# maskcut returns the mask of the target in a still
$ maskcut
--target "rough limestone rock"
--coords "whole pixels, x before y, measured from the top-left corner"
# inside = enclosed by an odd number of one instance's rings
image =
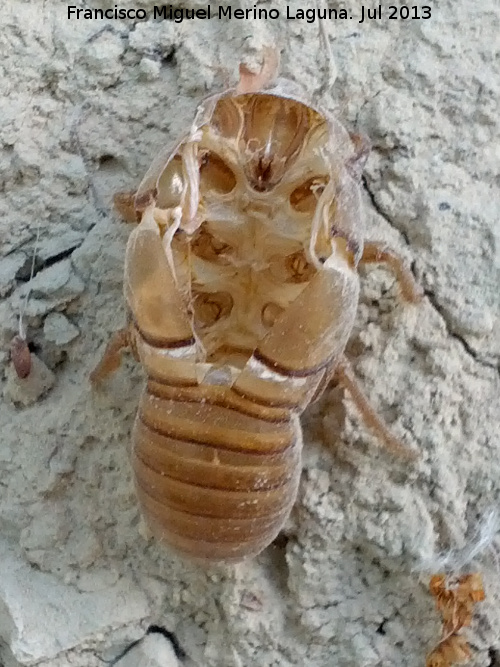
[[[45,363],[34,354],[30,354],[31,364],[28,376],[24,378],[19,378],[12,364],[7,369],[3,392],[4,398],[10,401],[15,405],[20,406],[26,406],[34,404],[38,401],[49,391],[56,381],[56,376]]]
[[[280,19],[153,20],[153,0],[119,2],[118,8],[145,8],[148,20],[67,19],[67,2],[3,0],[0,21],[0,230],[0,377],[3,400],[0,407],[0,663],[7,667],[92,667],[105,664],[152,666],[176,663],[201,667],[421,667],[440,634],[440,620],[427,588],[431,572],[483,571],[486,594],[468,631],[475,667],[500,664],[500,588],[496,555],[500,486],[500,230],[499,1],[444,0],[432,4],[431,19],[391,19],[385,4],[382,19],[360,22],[361,4],[328,2],[331,9],[345,7],[353,19],[310,22],[287,18],[283,0],[255,5],[280,10]],[[393,276],[383,266],[363,271],[363,289],[358,318],[348,351],[359,379],[375,408],[404,443],[421,451],[422,459],[411,465],[388,455],[361,422],[348,396],[333,387],[305,414],[304,472],[295,509],[281,537],[257,559],[239,566],[205,569],[175,558],[145,536],[138,513],[128,459],[129,436],[144,375],[130,357],[100,392],[91,389],[88,378],[112,332],[123,326],[122,271],[125,244],[130,228],[111,211],[112,193],[135,188],[159,149],[185,132],[201,98],[235,81],[240,60],[256,68],[265,45],[282,49],[282,74],[307,86],[351,129],[368,135],[374,145],[364,176],[367,234],[385,240],[407,260],[426,293],[421,306],[402,307]],[[29,292],[23,319],[29,344],[54,378],[34,399],[12,401],[12,369],[8,349]],[[87,0],[76,7],[115,8],[108,0]],[[192,0],[173,7],[200,8],[206,4]],[[28,282],[35,247],[34,279]],[[251,5],[235,0],[233,10]],[[162,627],[172,635],[147,632]],[[476,532],[490,516],[479,539]]]

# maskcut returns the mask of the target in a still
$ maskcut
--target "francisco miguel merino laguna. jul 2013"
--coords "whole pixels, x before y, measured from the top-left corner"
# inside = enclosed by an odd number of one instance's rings
[[[360,24],[366,20],[381,20],[384,14],[382,5],[371,7],[360,6],[360,19],[348,13],[346,9],[340,9],[300,8],[287,5],[286,10],[283,14],[276,8],[265,8],[255,5],[251,8],[243,9],[237,8],[233,9],[232,5],[213,7],[209,4],[204,8],[192,9],[181,8],[170,5],[153,6],[152,10],[148,13],[145,9],[137,8],[120,8],[117,4],[113,8],[103,9],[80,8],[76,6],[68,6],[67,19],[125,19],[146,20],[150,17],[154,20],[168,20],[179,23],[185,20],[202,19],[275,20],[282,17],[288,20],[301,20],[312,24],[317,20],[351,20],[357,18]],[[403,6],[399,9],[408,11],[404,16],[402,11],[398,12],[398,7],[390,6],[388,18],[430,18],[430,6],[410,7]],[[410,8],[414,14],[410,16]]]

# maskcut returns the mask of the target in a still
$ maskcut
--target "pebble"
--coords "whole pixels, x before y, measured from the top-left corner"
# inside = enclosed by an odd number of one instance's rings
[[[51,389],[55,382],[55,375],[33,352],[31,355],[31,370],[28,376],[23,379],[19,378],[11,362],[7,369],[7,378],[4,390],[4,398],[18,405],[26,407],[35,403]]]
[[[67,319],[67,317],[61,313],[49,313],[45,319],[43,331],[46,339],[56,345],[66,345],[80,335],[79,329]]]

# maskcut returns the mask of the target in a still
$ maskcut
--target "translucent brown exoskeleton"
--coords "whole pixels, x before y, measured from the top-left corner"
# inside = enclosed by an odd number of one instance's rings
[[[309,403],[318,397],[334,375],[348,389],[366,421],[390,448],[409,455],[375,414],[358,385],[343,354],[354,323],[359,293],[358,264],[386,260],[396,272],[406,299],[418,299],[418,289],[396,256],[376,244],[364,244],[359,177],[368,152],[366,140],[348,133],[337,120],[314,104],[296,84],[282,80],[265,89],[266,77],[243,70],[239,87],[209,98],[199,108],[188,136],[154,163],[138,189],[133,210],[138,221],[126,247],[125,292],[131,325],[115,335],[92,378],[97,381],[118,366],[120,349],[130,344],[148,376],[133,431],[132,460],[138,497],[144,515],[155,536],[179,552],[207,561],[235,561],[258,554],[277,536],[296,499],[301,469],[302,436],[299,416]],[[131,211],[122,197],[119,208]]]

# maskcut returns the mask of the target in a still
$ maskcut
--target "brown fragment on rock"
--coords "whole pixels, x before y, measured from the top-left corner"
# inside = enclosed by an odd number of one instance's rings
[[[426,662],[426,667],[450,667],[453,665],[463,664],[469,661],[471,657],[471,651],[465,637],[455,634],[442,641],[429,655]]]
[[[23,379],[27,378],[29,376],[31,369],[31,354],[26,339],[17,334],[11,341],[10,350],[12,362],[18,378]]]
[[[471,624],[475,603],[485,600],[482,578],[481,573],[473,573],[457,577],[448,577],[444,574],[439,574],[432,576],[429,586],[430,593],[436,598],[436,606],[442,617],[442,638],[436,646],[427,657],[426,667],[449,667],[467,662],[471,657],[471,651],[465,637],[459,633],[461,629]]]

